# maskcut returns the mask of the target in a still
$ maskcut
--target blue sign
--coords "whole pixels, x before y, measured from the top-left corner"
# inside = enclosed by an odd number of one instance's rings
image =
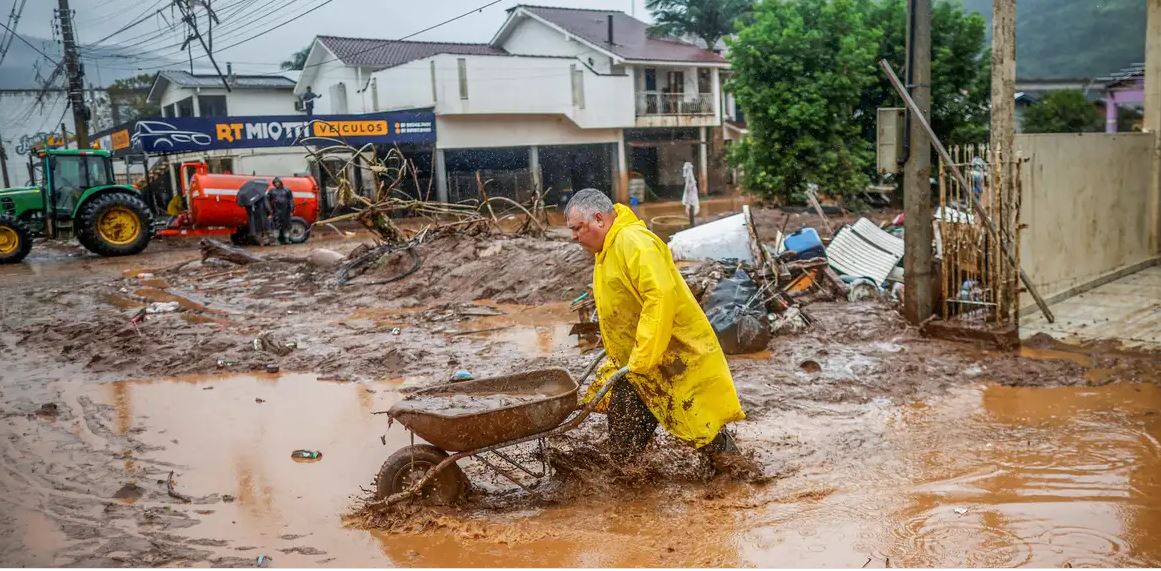
[[[380,144],[434,143],[436,138],[434,113],[430,111],[399,111],[357,115],[317,115],[308,119],[301,115],[279,116],[153,118],[138,120],[104,134],[109,137],[111,150],[119,154],[126,152],[169,153],[271,147],[287,147],[299,145],[311,137],[323,137],[341,140],[352,146],[358,147],[369,143]]]

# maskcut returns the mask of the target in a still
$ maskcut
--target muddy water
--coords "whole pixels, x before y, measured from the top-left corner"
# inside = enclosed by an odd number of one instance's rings
[[[176,531],[225,556],[270,555],[278,566],[353,565],[448,566],[591,566],[686,565],[839,566],[917,566],[1129,566],[1161,564],[1161,390],[1152,385],[1115,384],[1096,388],[1011,388],[985,385],[963,388],[946,397],[901,406],[885,402],[832,407],[826,415],[791,413],[741,424],[739,440],[773,468],[792,462],[799,466],[771,485],[657,483],[614,502],[598,495],[557,505],[495,511],[476,508],[444,516],[438,528],[421,534],[384,534],[345,527],[342,516],[387,455],[410,441],[397,426],[380,443],[385,418],[371,414],[396,402],[395,383],[322,383],[307,375],[184,378],[65,387],[66,402],[83,397],[110,406],[109,430],[137,437],[145,447],[125,455],[123,480],[155,491],[135,504],[164,505],[196,518],[196,525]],[[24,511],[17,517],[29,560],[48,564],[64,539],[52,520]],[[195,499],[193,505],[170,502],[145,468],[172,465],[176,490]],[[324,452],[319,462],[296,464],[288,455],[298,448]]]

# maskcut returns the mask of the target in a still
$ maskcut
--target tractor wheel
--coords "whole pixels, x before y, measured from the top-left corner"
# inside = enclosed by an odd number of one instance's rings
[[[26,257],[30,251],[32,244],[32,238],[30,230],[16,217],[6,214],[0,214],[0,264],[18,263]]]
[[[433,468],[449,456],[441,449],[425,444],[416,444],[399,450],[390,456],[382,466],[376,478],[376,499],[384,499],[396,493],[403,492],[419,481]],[[456,503],[466,492],[470,486],[465,474],[457,465],[453,463],[436,476],[419,494],[419,499],[425,503],[437,505],[450,505]]]
[[[78,239],[82,245],[91,251],[103,256],[120,256],[137,254],[146,248],[152,236],[153,217],[145,203],[139,197],[126,193],[114,193],[96,197],[83,206],[79,218]]]
[[[288,239],[290,243],[295,244],[305,243],[310,237],[311,226],[302,217],[292,217],[290,221],[290,227],[288,233]]]

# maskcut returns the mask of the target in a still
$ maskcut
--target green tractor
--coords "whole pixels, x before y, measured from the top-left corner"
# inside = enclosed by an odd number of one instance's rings
[[[30,251],[34,235],[54,239],[69,239],[75,236],[86,249],[103,256],[120,256],[137,254],[146,248],[152,236],[153,216],[140,192],[129,185],[115,184],[110,153],[98,150],[51,149],[36,151],[32,159],[38,161],[41,173],[42,185],[0,189],[0,264],[20,262]]]

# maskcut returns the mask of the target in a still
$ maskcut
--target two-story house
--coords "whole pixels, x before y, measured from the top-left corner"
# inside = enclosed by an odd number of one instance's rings
[[[292,115],[301,113],[295,109],[298,98],[293,93],[295,82],[291,77],[263,75],[238,75],[228,72],[226,79],[231,86],[228,92],[218,74],[194,74],[184,71],[167,71],[158,72],[147,98],[148,102],[160,105],[162,112],[161,123],[167,118],[182,117],[206,117]],[[238,150],[215,150],[175,154],[169,157],[170,164],[179,164],[184,161],[204,160],[209,164],[211,172],[229,172],[239,174],[289,175],[310,172],[302,149],[293,147],[275,147]]]
[[[710,160],[720,157],[723,104],[721,73],[729,64],[718,54],[687,43],[649,37],[646,24],[621,12],[520,5],[509,10],[508,18],[488,44],[418,42],[318,36],[294,92],[300,95],[309,89],[322,97],[316,102],[316,113],[360,113],[430,107],[436,115],[436,146],[432,163],[439,198],[452,201],[477,196],[476,171],[482,171],[504,190],[505,185],[564,191],[595,186],[627,201],[630,176],[642,178],[655,197],[679,197],[683,186],[682,167],[688,161],[695,166],[703,193],[709,185]]]

